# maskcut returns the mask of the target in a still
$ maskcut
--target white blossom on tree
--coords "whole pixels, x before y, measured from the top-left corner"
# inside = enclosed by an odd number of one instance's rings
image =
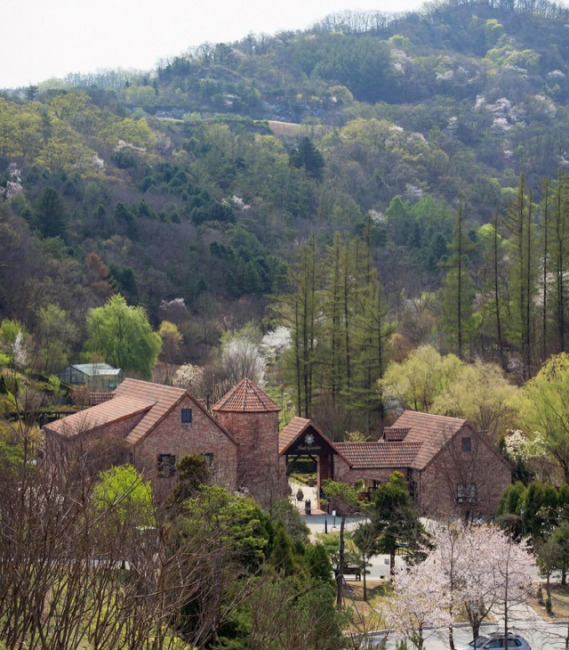
[[[265,360],[261,354],[257,343],[245,337],[238,337],[236,336],[225,342],[222,348],[221,358],[222,364],[230,380],[234,385],[244,378],[248,378],[257,383],[261,384],[263,380],[265,367]]]
[[[250,322],[238,331],[224,333],[221,340],[221,346],[219,359],[227,380],[233,385],[246,378],[262,385],[265,371],[265,359],[261,350],[262,334],[259,328],[254,323]]]
[[[490,609],[504,613],[505,634],[509,625],[509,616],[512,606],[525,601],[529,594],[535,563],[524,541],[517,543],[505,532],[493,525],[463,527],[460,523],[447,526],[437,526],[432,532],[434,548],[428,555],[431,566],[439,575],[433,585],[442,590],[435,598],[446,599],[452,621],[462,610],[466,611],[475,639],[479,634],[480,623],[487,617]],[[451,644],[452,642],[452,622],[449,627]]]
[[[438,556],[432,554],[422,563],[403,570],[396,574],[393,581],[393,594],[384,601],[384,608],[382,612],[389,627],[395,630],[411,642],[419,650],[424,649],[424,635],[426,626],[445,627],[451,624],[449,593],[445,583],[443,573],[440,569]]]
[[[279,326],[274,330],[268,331],[263,337],[261,345],[261,348],[263,352],[268,359],[279,359],[283,352],[290,348],[291,344],[291,333],[290,328],[283,326]]]
[[[176,371],[173,382],[175,386],[192,390],[199,386],[203,376],[203,369],[198,366],[189,363],[181,366]]]
[[[17,334],[13,345],[13,359],[16,366],[23,367],[27,365],[29,359],[29,355],[25,345],[24,336],[22,330],[20,329]]]
[[[508,431],[504,441],[506,451],[511,459],[515,461],[520,461],[529,466],[540,480],[548,481],[552,473],[551,460],[547,447],[546,441],[542,433],[536,431],[531,438],[525,435],[523,431],[517,429]]]

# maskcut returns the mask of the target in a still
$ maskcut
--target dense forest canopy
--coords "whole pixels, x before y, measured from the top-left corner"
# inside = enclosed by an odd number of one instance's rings
[[[346,12],[329,16],[307,31],[248,37],[237,43],[206,44],[161,63],[145,75],[113,71],[74,76],[0,94],[0,319],[19,324],[32,341],[34,369],[55,373],[63,363],[95,357],[88,340],[88,315],[119,293],[131,307],[143,306],[152,328],[164,331],[162,362],[206,365],[224,333],[235,332],[254,319],[263,331],[289,326],[294,351],[284,355],[285,372],[272,380],[294,386],[296,409],[309,416],[311,400],[348,401],[366,412],[364,429],[378,416],[375,388],[390,360],[402,360],[414,347],[429,344],[466,360],[494,361],[521,382],[536,373],[544,359],[567,348],[569,151],[569,9],[547,2],[474,2],[429,3],[419,12],[398,15]]]

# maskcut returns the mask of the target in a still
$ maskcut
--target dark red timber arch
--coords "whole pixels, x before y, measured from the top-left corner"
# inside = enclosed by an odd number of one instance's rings
[[[317,466],[317,494],[320,495],[320,490],[323,482],[328,479],[334,479],[334,456],[339,454],[333,443],[308,419],[296,417],[282,429],[279,435],[279,453],[286,458],[286,472],[288,477],[292,471],[295,461],[301,457],[308,457],[315,461]]]

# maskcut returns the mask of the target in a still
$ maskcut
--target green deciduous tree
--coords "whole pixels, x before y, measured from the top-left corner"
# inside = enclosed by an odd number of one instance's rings
[[[569,357],[565,352],[550,358],[535,377],[525,384],[519,392],[518,397],[513,403],[519,408],[522,427],[526,432],[540,432],[546,449],[559,466],[565,479],[569,480]]]
[[[292,346],[285,359],[285,363],[290,370],[295,391],[295,398],[298,414],[304,417],[311,417],[314,395],[314,381],[321,327],[318,317],[321,307],[318,255],[314,237],[310,242],[300,247],[297,264],[289,271],[289,282],[293,293],[283,301],[283,310],[292,331]]]
[[[408,358],[402,362],[390,364],[385,373],[384,378],[378,383],[386,399],[395,399],[405,408],[424,411],[430,411],[436,398],[440,395],[454,382],[463,363],[454,355],[441,356],[432,346],[423,346],[411,352]]]
[[[77,339],[78,333],[70,314],[55,304],[50,304],[38,310],[39,326],[38,330],[40,347],[39,356],[42,372],[52,373],[63,369],[67,364],[68,355],[71,347]]]
[[[512,407],[512,400],[516,394],[518,389],[508,381],[503,371],[495,364],[478,362],[473,364],[461,364],[457,371],[456,375],[433,401],[431,412],[454,417],[464,417],[473,425],[476,430],[486,432],[492,441],[496,443],[502,433],[515,418],[515,413]]]
[[[117,294],[111,297],[104,306],[90,310],[87,317],[88,338],[85,345],[85,350],[93,357],[99,356],[112,366],[123,369],[126,374],[131,373],[146,379],[150,377],[152,368],[155,363],[161,347],[160,337],[152,330],[143,307],[128,306],[123,297]]]
[[[93,506],[102,512],[112,511],[115,524],[122,528],[128,526],[133,533],[135,525],[144,526],[150,526],[154,524],[154,510],[152,498],[152,490],[149,481],[145,481],[132,465],[114,467],[101,473],[99,480],[93,490]]]

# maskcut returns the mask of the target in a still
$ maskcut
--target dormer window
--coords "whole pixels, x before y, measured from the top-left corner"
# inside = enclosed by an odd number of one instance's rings
[[[192,409],[190,408],[182,408],[181,411],[181,423],[184,424],[191,424],[192,422]]]

